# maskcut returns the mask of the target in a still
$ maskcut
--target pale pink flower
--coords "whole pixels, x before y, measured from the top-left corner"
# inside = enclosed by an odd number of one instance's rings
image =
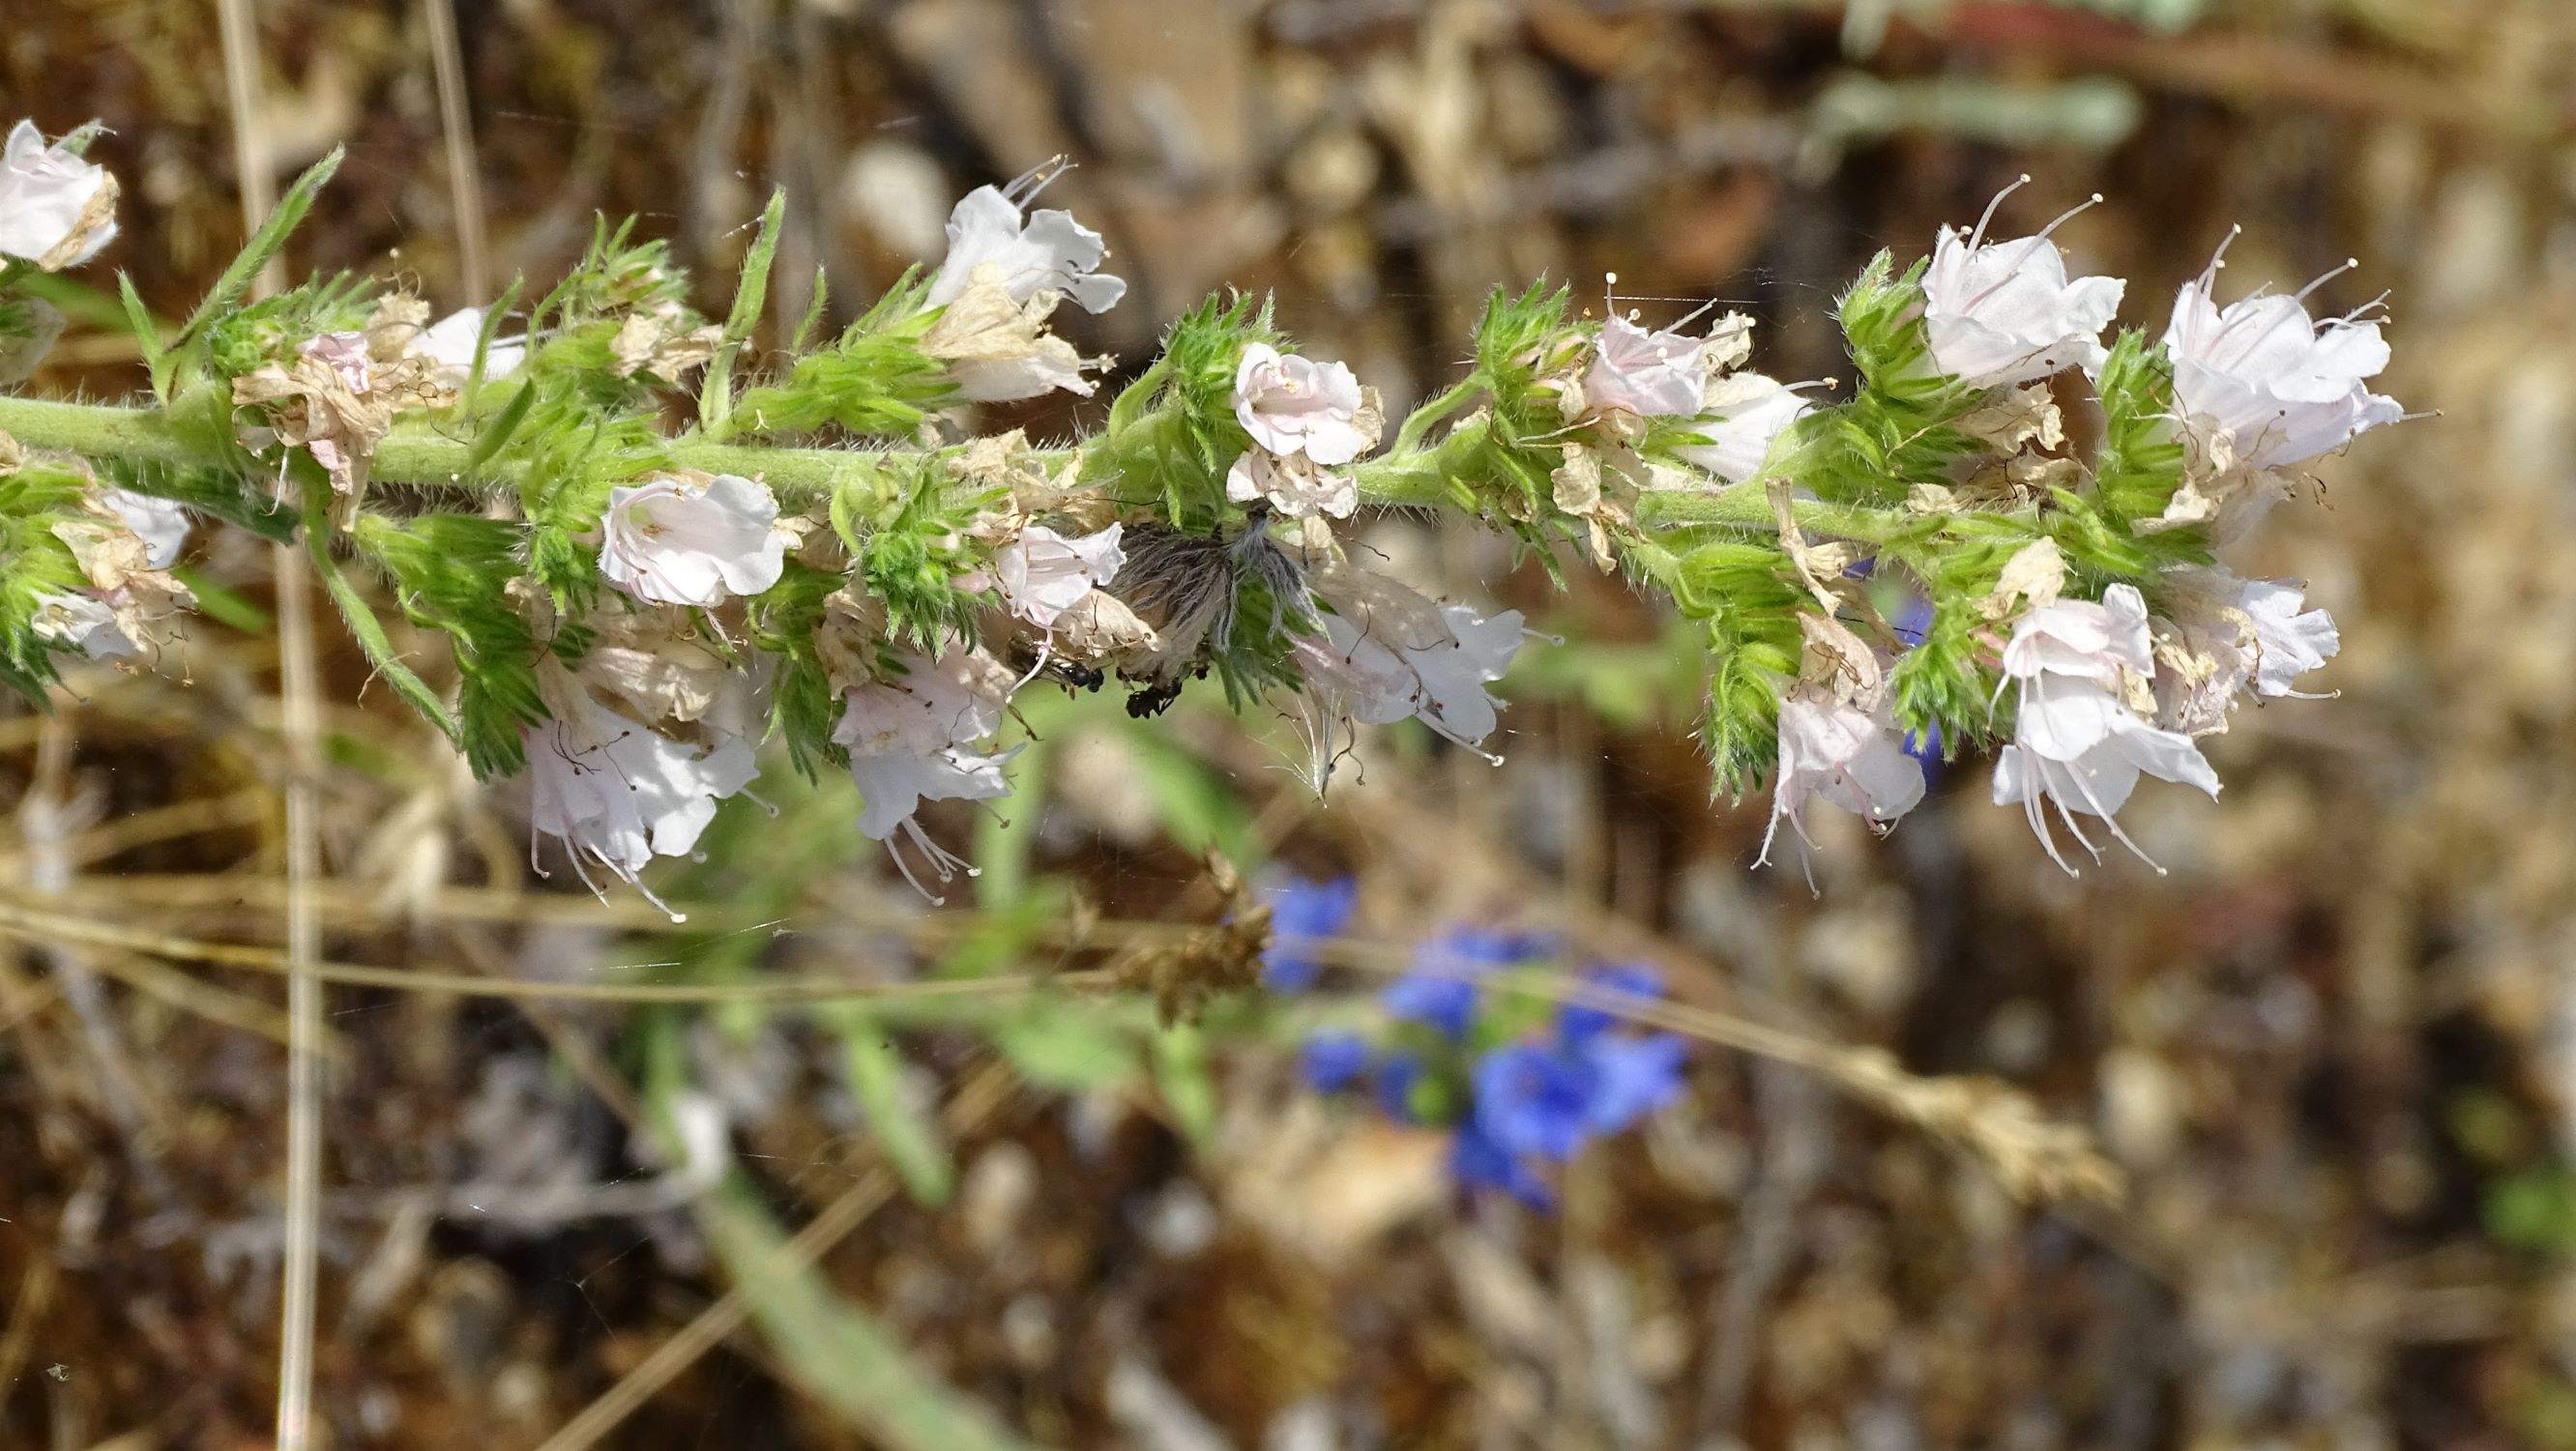
[[[1595,345],[1594,360],[1583,382],[1583,397],[1594,408],[1622,410],[1640,417],[1686,416],[1699,412],[1708,375],[1701,358],[1704,341],[1677,332],[1648,330],[1615,314],[1607,320]]]
[[[776,501],[764,486],[739,476],[720,475],[704,483],[664,477],[612,488],[603,524],[599,568],[614,587],[650,602],[712,607],[730,597],[760,594],[776,583],[783,571],[785,536],[778,531]]]
[[[1233,401],[1237,419],[1260,446],[1279,456],[1298,454],[1327,467],[1349,463],[1374,442],[1373,432],[1362,423],[1363,393],[1354,373],[1342,362],[1319,363],[1298,355],[1284,355],[1266,344],[1247,344],[1239,362]]]
[[[2114,584],[2101,602],[2063,601],[2032,610],[2019,621],[2002,655],[2006,682],[2019,685],[2014,742],[1999,755],[1992,793],[1997,804],[2019,804],[2052,859],[2071,873],[2074,869],[2058,852],[2040,803],[2053,802],[2066,826],[2098,861],[2100,853],[2073,818],[2076,812],[2100,817],[2119,842],[2154,865],[2118,825],[2115,814],[2129,798],[2141,773],[2199,787],[2214,797],[2221,783],[2189,735],[2149,724],[2128,704],[2133,682],[2151,686],[2155,669],[2142,598],[2132,586]]]
[[[1058,616],[1080,604],[1095,587],[1109,585],[1124,564],[1120,525],[1114,523],[1096,533],[1069,538],[1046,526],[1030,525],[995,552],[992,577],[1011,613],[1042,630],[1051,630]]]
[[[2116,313],[2126,285],[2120,279],[2094,276],[2069,279],[2063,256],[2050,239],[2057,226],[2085,208],[2066,214],[2034,237],[1989,243],[1983,239],[1996,207],[2020,182],[1997,196],[1971,234],[1942,227],[1923,281],[1927,338],[1934,362],[1944,372],[1980,388],[2026,383],[2075,365],[2096,373],[2108,357],[2098,337]]]
[[[1919,804],[1926,790],[1922,765],[1904,750],[1901,738],[1883,705],[1874,711],[1824,698],[1801,688],[1782,701],[1778,722],[1779,740],[1773,811],[1758,861],[1766,863],[1779,824],[1786,819],[1803,843],[1811,844],[1804,817],[1808,802],[1818,800],[1858,815],[1882,831]]]
[[[365,333],[356,331],[339,331],[318,335],[304,342],[299,349],[302,355],[323,364],[351,394],[363,395],[372,390],[373,370],[368,338]]]
[[[1315,617],[1320,630],[1297,636],[1290,654],[1308,680],[1306,729],[1313,754],[1313,782],[1320,791],[1350,723],[1386,725],[1412,716],[1446,740],[1498,762],[1481,744],[1498,725],[1498,705],[1486,687],[1503,677],[1527,633],[1518,610],[1486,616],[1467,606],[1437,604],[1389,577],[1344,566],[1318,570],[1311,578],[1316,599],[1328,607]]]
[[[898,831],[914,843],[942,884],[977,873],[966,861],[936,844],[915,818],[922,800],[991,800],[1007,795],[1010,788],[1001,768],[1018,750],[993,753],[968,748],[997,731],[1014,681],[1006,668],[975,651],[958,649],[932,660],[916,655],[904,657],[904,673],[850,689],[833,739],[849,749],[851,774],[862,795],[861,831],[872,839],[887,843],[899,870],[926,897],[939,901],[891,842]]]

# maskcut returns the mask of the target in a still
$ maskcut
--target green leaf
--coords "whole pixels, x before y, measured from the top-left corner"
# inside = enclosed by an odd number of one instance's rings
[[[131,333],[135,339],[147,370],[156,399],[166,402],[169,367],[158,321],[154,318],[136,290],[129,275],[121,270],[117,274],[120,298]]]
[[[737,1174],[697,1206],[698,1222],[760,1329],[799,1388],[850,1426],[891,1451],[1034,1451],[982,1406],[949,1387],[906,1352],[900,1340],[877,1319],[835,1293],[818,1271],[784,1262],[785,1238],[745,1178]]]
[[[335,533],[328,520],[329,496],[326,489],[308,484],[304,521],[307,548],[316,576],[339,609],[352,634],[376,670],[408,702],[452,741],[459,741],[459,729],[435,691],[397,656],[389,638],[354,582],[350,581],[330,550]]]
[[[535,674],[536,645],[530,626],[510,602],[504,586],[517,572],[518,526],[511,522],[459,514],[424,514],[401,522],[369,513],[359,517],[351,537],[360,551],[394,581],[401,608],[414,623],[448,635],[460,681],[457,736],[472,768],[481,780],[515,772],[525,763],[521,729],[546,720]]]
[[[1082,1092],[1126,1086],[1140,1078],[1143,1066],[1134,1036],[1095,1006],[1055,996],[1030,996],[1012,1015],[994,1024],[989,1037],[993,1046],[1032,1086],[1066,1092]]]
[[[171,570],[172,575],[196,597],[198,613],[249,636],[265,636],[273,626],[273,617],[251,599],[192,566],[178,565]]]
[[[779,235],[786,202],[786,191],[775,189],[759,221],[759,233],[748,252],[719,347],[706,370],[701,393],[699,414],[701,426],[712,428],[721,423],[731,410],[731,385],[734,362],[757,325],[766,303],[767,285],[780,239]]]
[[[182,328],[172,351],[182,351],[198,340],[218,317],[233,307],[245,295],[257,275],[279,251],[309,211],[320,188],[333,176],[344,158],[344,148],[336,147],[299,177],[239,253]]]
[[[1196,854],[1215,846],[1246,869],[1260,856],[1253,838],[1250,815],[1229,783],[1195,754],[1176,744],[1169,731],[1144,721],[1127,722],[1127,735],[1135,750],[1143,789],[1161,824],[1175,844]]]
[[[1154,1033],[1150,1039],[1156,1083],[1181,1132],[1194,1145],[1204,1149],[1213,1142],[1217,1125],[1219,1103],[1203,1032],[1195,1025],[1179,1022]]]
[[[883,1022],[863,1006],[849,1005],[832,1008],[830,1018],[844,1045],[844,1066],[850,1089],[881,1151],[916,1201],[935,1206],[946,1203],[954,1190],[955,1170],[933,1123],[900,1090],[902,1059]]]
[[[523,276],[516,276],[498,298],[484,310],[468,375],[458,406],[461,411],[470,411],[486,379],[489,353],[501,325],[524,292],[525,280]],[[520,396],[527,396],[529,390],[522,388]]]

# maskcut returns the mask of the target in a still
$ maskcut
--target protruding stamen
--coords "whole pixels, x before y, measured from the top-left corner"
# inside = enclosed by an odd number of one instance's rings
[[[1073,168],[1073,164],[1065,154],[1059,153],[1018,176],[1002,189],[1005,198],[1023,209],[1054,181]]]
[[[2333,279],[2358,268],[2360,264],[2357,258],[2348,258],[2341,265],[2320,275],[2295,294],[2293,300],[2302,303],[2314,292]]]
[[[2052,221],[2034,237],[2033,241],[2045,241],[2067,222],[2086,211],[2105,202],[2103,194],[2097,192],[2090,195],[2086,201],[2070,209]]]
[[[2225,264],[2225,254],[2236,238],[2242,235],[2244,230],[2241,224],[2231,225],[2230,230],[2217,247],[2199,279],[2200,286],[2204,292],[2214,291],[2217,275]]]
[[[1972,251],[1983,244],[1984,237],[2002,202],[2013,193],[2033,180],[2027,172],[2019,175],[2016,181],[2004,188],[1993,197],[1970,235],[1968,245]]]

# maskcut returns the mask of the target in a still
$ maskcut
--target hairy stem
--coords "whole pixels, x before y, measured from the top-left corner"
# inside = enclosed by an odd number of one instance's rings
[[[226,463],[189,438],[159,409],[0,397],[0,430],[30,448],[62,451],[88,457],[200,466]],[[668,456],[677,467],[759,479],[791,510],[827,501],[844,485],[877,480],[890,462],[914,451],[867,448],[819,448],[722,442],[692,433],[671,442]],[[399,425],[378,446],[369,478],[380,486],[476,488],[516,483],[518,467],[504,460],[477,461],[474,439],[444,435],[433,426]],[[1353,467],[1362,501],[1377,507],[1456,507],[1459,499],[1448,468],[1482,423],[1472,418],[1430,446],[1403,446]],[[1757,478],[1717,489],[1651,491],[1637,503],[1636,522],[1644,531],[1713,526],[1767,531],[1776,525],[1765,480]],[[1883,511],[1804,500],[1794,507],[1799,524],[1822,535],[1885,544],[1896,526]],[[1049,468],[1104,445],[1105,435],[1071,449],[1040,451],[1040,461]]]

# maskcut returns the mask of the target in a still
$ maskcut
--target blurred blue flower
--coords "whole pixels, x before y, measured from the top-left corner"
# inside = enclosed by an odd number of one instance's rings
[[[1270,888],[1266,894],[1272,911],[1272,941],[1264,952],[1263,986],[1275,992],[1298,992],[1312,986],[1322,967],[1310,954],[1316,945],[1343,932],[1357,908],[1357,883],[1349,876],[1322,882],[1290,877]]]
[[[1584,1122],[1592,1134],[1606,1136],[1626,1130],[1681,1097],[1688,1044],[1683,1038],[1666,1032],[1637,1037],[1596,1035],[1577,1047],[1589,1077]]]
[[[1582,980],[1600,987],[1637,997],[1661,998],[1663,994],[1662,976],[1658,969],[1647,963],[1595,964],[1581,974]],[[1580,1043],[1608,1029],[1617,1019],[1608,1011],[1568,1002],[1559,1008],[1557,1016],[1558,1033],[1567,1043]]]
[[[1918,593],[1910,593],[1906,605],[1890,623],[1893,632],[1907,647],[1920,646],[1934,619],[1934,608],[1928,596]]]
[[[1311,1033],[1302,1043],[1299,1056],[1300,1071],[1307,1084],[1317,1092],[1332,1093],[1344,1088],[1358,1078],[1367,1066],[1370,1046],[1358,1034],[1340,1031]]]
[[[1475,1130],[1491,1145],[1509,1154],[1560,1163],[1570,1160],[1588,1136],[1596,1071],[1586,1061],[1537,1043],[1514,1043],[1492,1049],[1476,1065],[1473,1076]]]
[[[1413,1122],[1412,1094],[1423,1073],[1423,1064],[1419,1057],[1410,1051],[1398,1049],[1388,1053],[1378,1064],[1371,1088],[1382,1112],[1398,1122]]]
[[[1523,1159],[1488,1140],[1472,1120],[1460,1126],[1451,1144],[1450,1167],[1452,1175],[1462,1186],[1500,1189],[1534,1208],[1544,1210],[1554,1207],[1553,1189],[1530,1169]]]
[[[1499,968],[1545,955],[1550,948],[1547,939],[1533,935],[1459,927],[1423,942],[1415,954],[1416,969],[1386,987],[1380,1004],[1394,1019],[1426,1023],[1453,1040],[1463,1039],[1472,1021],[1478,988],[1473,980]]]

